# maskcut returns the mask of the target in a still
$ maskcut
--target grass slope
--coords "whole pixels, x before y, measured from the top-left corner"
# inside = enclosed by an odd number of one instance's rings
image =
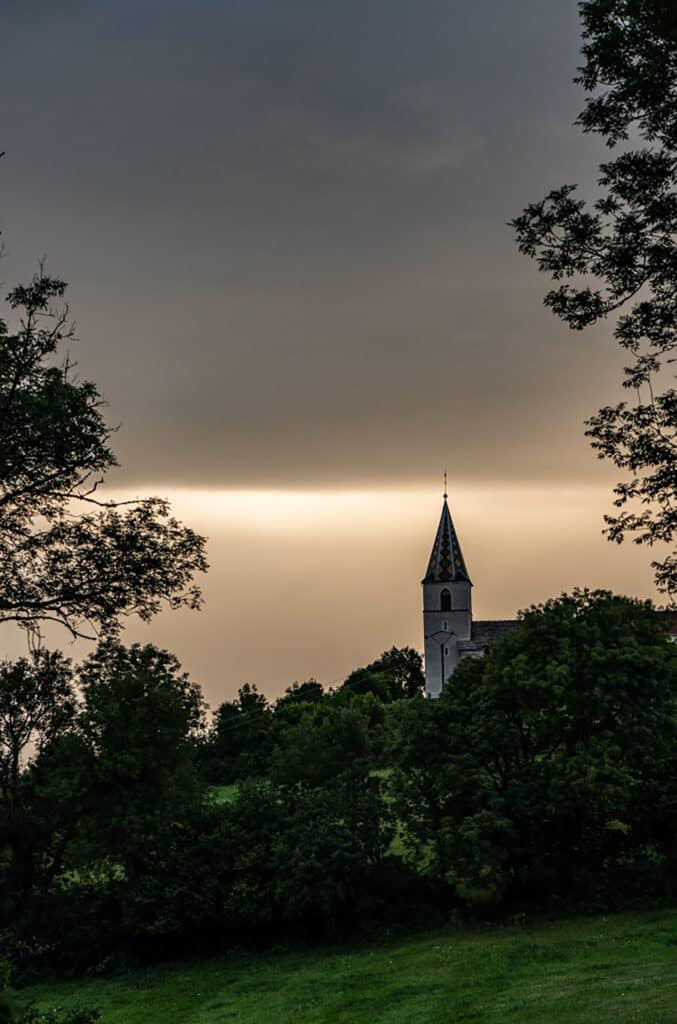
[[[217,958],[203,962],[167,965],[112,978],[34,987],[21,993],[22,999],[34,998],[42,1009],[53,1006],[96,1005],[103,1011],[103,1024],[408,1024],[631,1024],[674,1024],[677,1020],[677,910],[542,924],[532,928],[490,928],[436,931],[374,947]]]

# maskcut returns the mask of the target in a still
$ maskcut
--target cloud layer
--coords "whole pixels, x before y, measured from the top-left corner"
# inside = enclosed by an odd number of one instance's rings
[[[75,351],[84,373],[99,381],[122,428],[119,439],[126,480],[222,487],[271,483],[283,486],[436,479],[445,462],[456,479],[592,478],[598,469],[581,436],[581,419],[615,394],[617,356],[605,337],[571,336],[540,307],[545,282],[516,253],[506,221],[553,183],[593,176],[595,145],[570,127],[581,101],[570,81],[578,58],[575,4],[406,2],[321,4],[306,2],[120,3],[53,5],[32,4],[4,16],[2,147],[8,151],[0,171],[0,219],[6,239],[5,280],[26,276],[45,251],[52,269],[68,277],[81,340]]]

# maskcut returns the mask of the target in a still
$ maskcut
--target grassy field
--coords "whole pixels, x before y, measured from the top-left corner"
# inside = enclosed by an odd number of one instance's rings
[[[103,1011],[103,1024],[458,1024],[669,1024],[677,1023],[677,910],[539,924],[535,927],[435,931],[374,946],[346,949],[216,958],[206,961],[168,965],[111,978],[32,988],[21,993],[22,1001],[31,997],[44,1009],[52,1006],[95,1005]]]

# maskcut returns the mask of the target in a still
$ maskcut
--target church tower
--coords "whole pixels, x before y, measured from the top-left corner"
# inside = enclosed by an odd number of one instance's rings
[[[470,641],[472,632],[471,583],[447,503],[447,494],[445,489],[442,511],[426,574],[422,582],[425,649],[425,688],[427,697],[436,698],[440,696],[444,684],[454,670],[460,658],[459,643]]]

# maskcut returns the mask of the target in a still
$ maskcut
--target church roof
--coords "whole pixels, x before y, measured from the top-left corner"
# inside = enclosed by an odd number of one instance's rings
[[[507,633],[511,632],[520,625],[520,620],[515,619],[513,620],[473,620],[471,630],[471,643],[486,648],[500,641]]]
[[[459,580],[470,580],[450,513],[445,495],[440,519],[426,574],[422,582],[451,582]]]

